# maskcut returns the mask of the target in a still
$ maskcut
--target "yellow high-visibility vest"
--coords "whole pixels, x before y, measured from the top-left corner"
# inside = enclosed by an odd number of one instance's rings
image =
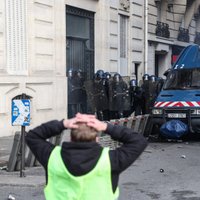
[[[47,171],[48,175],[48,182],[44,190],[46,200],[114,200],[118,198],[119,194],[119,189],[116,190],[114,194],[112,188],[111,173],[111,166],[109,156],[109,148],[104,148],[100,157],[95,167],[88,173],[84,175],[80,176],[75,176],[70,173],[65,166],[61,156],[61,146],[55,147],[50,156],[48,163]]]

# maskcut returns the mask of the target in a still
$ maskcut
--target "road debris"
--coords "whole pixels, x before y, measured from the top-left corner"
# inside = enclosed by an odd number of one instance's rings
[[[164,169],[161,168],[160,171],[160,173],[164,173]]]
[[[0,166],[0,170],[7,170],[7,166],[2,166],[1,168]]]
[[[181,155],[181,158],[186,159],[186,156],[185,155]]]
[[[10,194],[9,193],[8,200],[16,200],[15,197]]]

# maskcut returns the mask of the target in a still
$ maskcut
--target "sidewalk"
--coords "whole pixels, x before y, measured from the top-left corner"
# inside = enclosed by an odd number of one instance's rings
[[[6,170],[7,165],[11,151],[13,143],[14,136],[10,136],[6,137],[0,137],[0,186],[26,186],[31,187],[44,185],[45,183],[45,173],[43,167],[35,167],[25,168],[25,177],[20,177],[20,171],[8,172]]]
[[[9,156],[12,148],[13,140],[14,136],[9,136],[5,137],[0,137],[0,167],[2,167],[6,165],[7,165],[8,159],[9,161]]]

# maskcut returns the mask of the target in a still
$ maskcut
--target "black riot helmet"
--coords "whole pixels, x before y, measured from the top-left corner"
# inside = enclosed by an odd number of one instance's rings
[[[131,87],[136,87],[137,85],[137,80],[135,79],[130,80],[130,84],[129,82],[130,86]]]
[[[75,71],[75,76],[76,74],[77,78],[81,78],[79,79],[83,78],[83,73],[81,69],[79,69]]]
[[[109,72],[105,72],[103,76],[104,76],[105,79],[109,80],[111,78],[111,74]]]
[[[71,69],[70,68],[67,72],[67,76],[68,78],[72,78],[74,75],[74,71]]]
[[[149,74],[144,74],[143,77],[143,81],[149,80]]]
[[[152,82],[156,82],[156,76],[155,75],[151,75],[150,78],[150,79]]]
[[[120,74],[119,73],[115,73],[113,77],[113,81],[118,82],[122,80],[122,78]]]
[[[95,74],[95,79],[102,79],[104,76],[104,71],[102,70],[97,70],[97,72]]]

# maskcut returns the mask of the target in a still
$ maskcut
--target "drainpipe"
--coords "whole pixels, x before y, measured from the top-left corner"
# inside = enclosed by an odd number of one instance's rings
[[[148,59],[148,0],[144,0],[144,5],[145,3],[144,8],[144,73],[147,73],[148,61],[147,63]]]

